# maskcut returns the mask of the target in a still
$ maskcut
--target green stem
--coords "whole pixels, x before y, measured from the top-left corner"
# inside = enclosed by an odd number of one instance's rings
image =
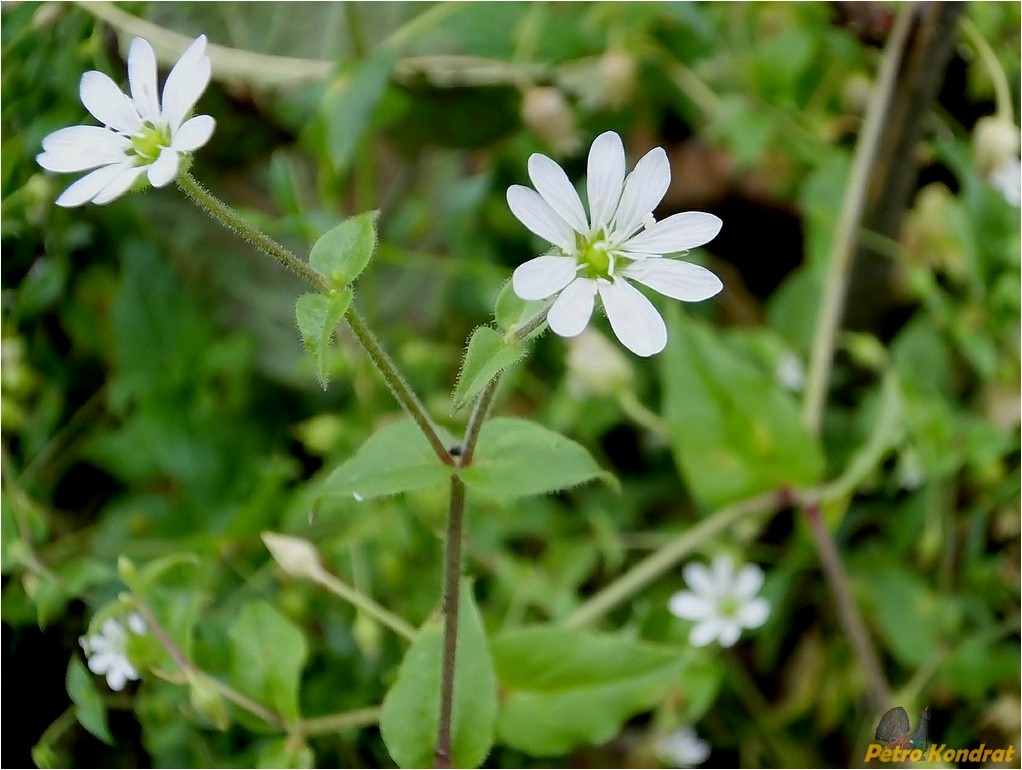
[[[850,177],[840,213],[828,262],[828,268],[814,335],[804,403],[804,420],[815,434],[820,428],[838,327],[844,310],[849,274],[866,203],[868,178],[881,141],[882,131],[893,94],[894,85],[915,7],[910,4],[901,11],[884,52],[874,96],[870,104],[856,148]]]
[[[303,278],[321,291],[328,291],[331,287],[328,281],[288,249],[249,224],[228,205],[210,193],[188,172],[180,172],[177,179],[180,189],[213,219]],[[419,399],[402,377],[397,368],[356,309],[352,307],[346,315],[346,322],[394,396],[421,429],[439,459],[447,465],[453,464],[452,458],[439,435],[438,431]]]
[[[709,540],[743,520],[774,510],[790,502],[793,496],[789,491],[775,491],[748,499],[722,509],[676,538],[635,565],[620,577],[583,604],[563,622],[567,628],[580,628],[593,622],[618,605],[637,593],[648,584],[674,567],[683,559]]]
[[[378,723],[382,709],[377,706],[365,708],[305,719],[296,725],[295,732],[307,736],[336,733],[348,729]]]
[[[270,725],[286,732],[290,732],[288,721],[284,716],[271,710],[204,672],[193,664],[176,645],[162,626],[146,603],[138,595],[133,596],[135,608],[141,616],[150,630],[165,649],[178,667],[187,676],[200,678],[226,698]]]
[[[380,605],[368,597],[352,588],[335,576],[324,570],[317,570],[313,578],[320,585],[364,612],[392,630],[399,635],[408,640],[415,639],[416,629],[403,619]]]
[[[460,586],[465,503],[465,488],[463,482],[456,475],[451,478],[451,492],[445,544],[443,604],[444,629],[439,723],[434,762],[436,768],[451,768],[452,726],[452,717],[454,701],[454,684],[456,668],[457,638],[460,603]]]
[[[992,48],[972,21],[967,18],[963,17],[960,23],[963,31],[978,54],[990,76],[995,90],[996,113],[999,118],[1014,123],[1014,111],[1009,84],[1006,74],[1000,62]]]

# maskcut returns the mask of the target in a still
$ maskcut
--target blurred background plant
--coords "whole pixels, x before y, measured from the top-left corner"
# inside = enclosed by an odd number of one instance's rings
[[[654,145],[668,149],[674,179],[657,217],[692,208],[717,213],[725,227],[701,257],[726,283],[718,300],[667,314],[672,342],[658,360],[622,359],[604,318],[574,346],[548,334],[505,380],[499,412],[527,416],[582,443],[623,482],[621,494],[598,484],[525,501],[470,501],[468,565],[487,630],[565,619],[631,565],[726,505],[762,493],[859,469],[846,499],[824,510],[898,705],[933,709],[930,737],[954,746],[1019,744],[1019,182],[1003,169],[1018,162],[1019,5],[970,3],[921,142],[896,162],[920,169],[900,236],[862,234],[879,271],[857,262],[818,445],[792,439],[831,241],[892,9],[878,4],[626,3],[164,3],[90,4],[8,3],[2,7],[2,512],[3,626],[9,737],[2,748],[5,766],[391,766],[372,716],[290,737],[224,701],[203,671],[279,711],[314,718],[377,706],[393,681],[404,645],[372,616],[276,568],[259,537],[264,530],[291,532],[315,543],[327,569],[416,626],[434,610],[439,594],[443,495],[429,491],[312,509],[316,482],[399,410],[351,339],[342,336],[326,358],[331,387],[322,391],[293,326],[299,281],[217,228],[170,188],[70,212],[51,205],[68,180],[45,175],[33,161],[43,135],[84,119],[76,84],[88,68],[118,75],[131,36],[147,36],[165,68],[196,34],[209,35],[215,80],[199,105],[219,126],[193,171],[253,222],[299,252],[345,215],[380,208],[381,243],[356,299],[434,415],[456,430],[448,404],[467,333],[489,320],[494,297],[535,245],[504,203],[506,186],[523,182],[529,154],[547,152],[580,179],[591,138],[609,128],[623,134],[631,161]],[[725,653],[700,651],[645,711],[620,713],[612,737],[568,741],[556,760],[499,738],[488,766],[649,766],[665,736],[694,723],[714,765],[844,765],[862,754],[876,720],[802,516],[785,508],[770,517],[748,518],[700,547],[699,557],[730,548],[763,567],[770,619]],[[116,611],[123,576],[136,582],[200,673],[177,683],[150,674],[116,694],[83,670],[78,637]],[[683,586],[680,565],[596,624],[691,654],[687,625],[667,612],[667,599]],[[167,671],[166,652],[148,635],[128,639],[140,662]],[[253,627],[275,639],[270,659],[251,645]]]

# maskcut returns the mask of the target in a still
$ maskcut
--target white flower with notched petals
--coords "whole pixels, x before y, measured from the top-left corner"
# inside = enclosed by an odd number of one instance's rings
[[[98,71],[86,72],[81,79],[80,94],[83,104],[103,126],[72,126],[49,134],[42,142],[43,150],[35,160],[47,171],[67,173],[91,170],[88,174],[69,186],[56,200],[57,206],[74,207],[87,203],[106,204],[124,193],[145,175],[154,187],[164,187],[177,176],[182,157],[204,145],[213,133],[215,122],[211,116],[201,115],[186,119],[208,84],[211,76],[211,64],[206,52],[206,37],[200,35],[185,52],[169,74],[163,89],[162,100],[158,96],[156,58],[149,43],[138,37],[131,42],[128,57],[128,77],[131,96],[125,95],[110,77]]]
[[[988,181],[1005,199],[1012,206],[1019,207],[1022,202],[1022,162],[1018,156],[1009,156],[989,174]]]
[[[719,231],[722,223],[716,216],[701,212],[678,213],[656,223],[652,214],[670,185],[670,166],[664,149],[656,148],[647,153],[626,177],[624,147],[618,134],[606,131],[593,142],[588,159],[587,195],[589,206],[588,217],[580,198],[561,167],[549,157],[536,153],[529,158],[528,171],[536,190],[515,184],[506,191],[510,210],[529,230],[553,244],[558,252],[538,257],[518,266],[513,275],[513,290],[524,300],[542,300],[558,294],[546,318],[552,331],[566,338],[581,334],[591,317],[598,294],[618,340],[639,356],[652,356],[666,347],[667,329],[657,309],[629,281],[639,282],[669,297],[687,301],[700,301],[716,295],[722,288],[722,283],[709,269],[663,256],[686,251],[711,241]]]
[[[704,646],[716,640],[724,647],[730,647],[738,640],[743,628],[757,628],[765,622],[769,614],[769,603],[757,596],[764,582],[764,572],[755,564],[746,564],[737,572],[729,556],[720,555],[715,558],[710,567],[697,563],[687,565],[683,572],[687,585],[692,590],[675,593],[669,600],[669,611],[679,618],[696,621],[688,639],[694,646]]]
[[[711,748],[709,744],[699,738],[695,730],[690,726],[686,726],[671,734],[658,740],[656,744],[656,753],[661,762],[670,766],[680,768],[694,767],[704,763],[709,756]]]
[[[87,656],[89,669],[95,674],[104,675],[111,690],[120,691],[129,680],[139,680],[139,673],[129,660],[126,652],[127,636],[129,632],[140,635],[146,633],[147,628],[141,616],[133,613],[126,619],[127,629],[117,620],[112,618],[106,620],[97,634],[79,637],[79,643]]]

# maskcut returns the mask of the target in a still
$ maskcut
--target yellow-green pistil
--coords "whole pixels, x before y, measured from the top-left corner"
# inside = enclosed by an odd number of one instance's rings
[[[128,154],[136,156],[146,163],[153,163],[158,159],[162,150],[170,146],[171,141],[170,132],[166,126],[156,126],[147,121],[144,125],[141,134],[132,137],[131,144]]]
[[[599,238],[591,242],[585,241],[579,236],[578,253],[578,264],[583,268],[581,274],[591,279],[602,278],[611,281],[616,259],[608,251],[606,242]]]

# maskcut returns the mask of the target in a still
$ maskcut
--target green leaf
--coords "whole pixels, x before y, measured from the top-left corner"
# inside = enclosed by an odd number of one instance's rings
[[[353,157],[387,86],[391,71],[397,59],[397,52],[386,48],[360,61],[346,73],[341,73],[333,77],[327,86],[321,108],[325,119],[327,151],[336,169],[342,171],[347,168]]]
[[[383,701],[380,726],[384,741],[394,761],[402,768],[432,767],[438,730],[443,630],[443,622],[431,621],[422,627],[402,661],[397,679]],[[452,767],[479,767],[492,747],[497,707],[496,680],[483,626],[468,583],[463,583],[459,616],[457,659],[452,717]]]
[[[512,282],[508,281],[500,291],[495,302],[494,315],[497,325],[506,332],[512,332],[522,323],[536,316],[549,300],[523,300],[514,292]],[[543,329],[545,325],[535,331],[529,338],[536,335]]]
[[[323,389],[327,390],[328,378],[325,366],[325,358],[334,330],[349,308],[353,297],[352,288],[344,288],[335,291],[329,296],[322,294],[305,294],[299,297],[296,303],[296,320],[305,348],[317,363],[317,376]]]
[[[313,245],[309,259],[312,268],[332,282],[336,288],[340,288],[354,281],[363,271],[373,255],[377,243],[376,222],[379,212],[373,211],[356,215],[342,222],[325,233]]]
[[[669,342],[662,359],[664,410],[676,461],[691,493],[701,505],[711,509],[783,486],[802,486],[816,483],[823,471],[823,455],[816,440],[803,425],[797,403],[774,379],[729,349],[726,338],[717,331],[685,318],[676,308],[671,308]]]
[[[452,413],[460,411],[478,395],[492,378],[521,359],[525,353],[524,344],[511,340],[505,340],[501,334],[489,327],[478,327],[472,335],[452,398]]]
[[[167,573],[179,567],[186,567],[193,568],[198,566],[201,562],[198,556],[192,553],[176,553],[153,560],[140,569],[125,566],[132,564],[124,557],[119,558],[118,567],[122,578],[133,592],[144,595],[162,581]]]
[[[292,737],[286,737],[267,742],[258,751],[258,757],[257,768],[315,768],[315,757],[310,747],[303,741],[297,741]]]
[[[72,658],[68,667],[66,683],[68,693],[75,706],[75,711],[78,721],[93,735],[108,745],[113,745],[113,740],[108,727],[106,708],[100,695],[95,687],[91,676],[78,658]]]
[[[513,418],[494,418],[484,423],[472,465],[458,472],[464,483],[474,491],[489,497],[507,499],[541,494],[571,487],[599,478],[616,487],[616,478],[602,470],[586,449],[572,440],[529,421]]]
[[[409,419],[403,419],[379,429],[357,450],[354,456],[339,466],[326,480],[323,490],[323,496],[369,498],[420,489],[443,483],[449,479],[452,469],[440,461],[416,424]]]
[[[626,721],[636,714],[655,706],[678,680],[684,661],[677,652],[619,637],[548,627],[534,627],[507,632],[494,638],[491,645],[502,696],[497,728],[499,739],[511,747],[535,756],[550,756],[563,754],[580,745],[596,745],[607,741],[617,735]]]
[[[292,721],[299,717],[298,690],[301,673],[307,656],[307,644],[301,631],[289,620],[265,601],[253,601],[243,605],[228,632],[231,643],[231,678],[233,683],[245,693]]]

